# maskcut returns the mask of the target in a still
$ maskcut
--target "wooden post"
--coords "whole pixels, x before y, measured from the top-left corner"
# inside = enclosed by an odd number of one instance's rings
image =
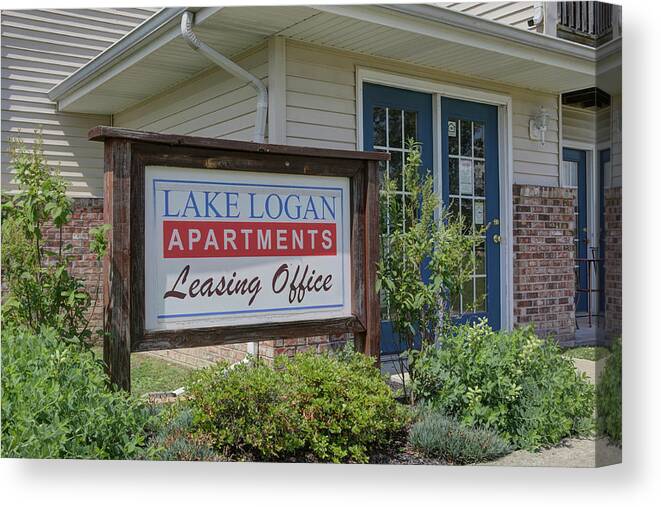
[[[104,194],[104,221],[112,226],[109,245],[108,258],[104,263],[104,298],[105,303],[104,322],[104,359],[111,382],[120,388],[130,392],[131,316],[131,248],[130,235],[131,185],[130,177],[131,159],[131,146],[129,141],[118,139],[111,139],[105,145]]]
[[[377,268],[380,252],[379,240],[380,236],[380,222],[378,170],[378,161],[367,161],[365,217],[365,254],[366,258],[365,269],[365,296],[366,318],[366,330],[365,353],[375,358],[380,367],[380,301],[376,288]]]

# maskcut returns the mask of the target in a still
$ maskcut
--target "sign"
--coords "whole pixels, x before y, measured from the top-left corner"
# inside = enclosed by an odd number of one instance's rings
[[[145,170],[145,257],[152,260],[145,265],[146,330],[177,329],[298,320],[304,318],[325,318],[351,315],[351,300],[349,178],[312,176],[302,179],[294,175],[221,170],[212,172],[191,168],[147,166]]]
[[[380,304],[375,280],[379,253],[379,218],[378,163],[390,159],[386,153],[315,149],[153,133],[98,126],[90,131],[89,139],[104,142],[104,220],[110,227],[108,255],[104,262],[104,358],[111,381],[122,389],[130,390],[130,354],[134,352],[252,342],[262,340],[352,334],[357,351],[380,358]]]
[[[471,160],[467,159],[459,159],[459,175],[460,193],[464,195],[473,195],[473,164]]]
[[[484,225],[484,201],[478,200],[474,200],[474,225]]]

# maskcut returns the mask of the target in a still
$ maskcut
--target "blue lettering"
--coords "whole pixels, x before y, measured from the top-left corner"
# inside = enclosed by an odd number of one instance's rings
[[[187,212],[189,209],[194,210],[195,214],[195,217],[200,218],[200,214],[199,211],[194,195],[195,194],[191,191],[189,194],[185,207],[183,211],[183,217],[187,217]]]
[[[178,217],[179,215],[179,211],[175,214],[171,214],[169,208],[170,208],[169,203],[169,194],[172,190],[163,190],[164,194],[164,217]]]
[[[260,216],[255,215],[254,200],[256,194],[254,193],[247,193],[250,197],[250,218],[263,218],[263,212]]]
[[[240,212],[238,210],[238,200],[239,194],[236,192],[226,192],[226,214],[228,218],[237,218],[240,216]],[[236,211],[233,215],[231,209]]]
[[[336,208],[335,207],[336,198],[334,195],[332,198],[332,208],[326,198],[323,196],[321,196],[322,206],[322,219],[326,219],[325,210],[327,209],[331,216],[333,220],[334,220],[336,216],[335,212]]]
[[[283,204],[281,199],[278,194],[271,193],[267,197],[265,203],[265,210],[269,218],[276,219],[280,217],[282,213],[283,209]],[[277,204],[277,213],[271,213],[271,208],[270,204],[274,199]]]
[[[215,217],[222,217],[221,215],[213,203],[220,193],[221,192],[212,192],[204,191],[205,201],[205,217],[209,218],[209,209],[213,210]],[[209,199],[209,195],[213,193],[213,198]]]
[[[313,219],[318,220],[319,218],[312,196],[309,196],[304,216],[303,219],[308,219],[308,214],[311,212],[313,215]]]
[[[300,196],[295,194],[291,194],[286,197],[284,205],[285,207],[285,212],[288,218],[293,219],[301,219],[301,213]],[[293,208],[297,214],[292,215],[291,210],[289,205],[290,199],[294,199],[292,198],[296,199],[297,203]]]

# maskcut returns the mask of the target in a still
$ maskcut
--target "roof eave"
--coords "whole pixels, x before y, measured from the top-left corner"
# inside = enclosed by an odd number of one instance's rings
[[[81,84],[114,64],[116,60],[122,56],[130,49],[152,37],[165,25],[185,11],[185,7],[173,7],[161,9],[129,32],[68,77],[48,91],[48,96],[51,100],[56,101]]]
[[[433,6],[425,4],[393,4],[379,6],[387,10],[438,22],[442,24],[504,39],[510,42],[517,42],[534,48],[557,52],[567,56],[571,56],[593,62],[597,60],[597,51],[593,48],[575,42],[562,39],[541,33],[523,30],[497,21],[486,19],[438,6]]]

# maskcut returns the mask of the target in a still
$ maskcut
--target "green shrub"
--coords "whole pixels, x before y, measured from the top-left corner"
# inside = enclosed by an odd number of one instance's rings
[[[19,192],[12,195],[2,194],[2,266],[3,294],[2,317],[4,322],[11,322],[38,333],[42,325],[57,330],[57,336],[66,341],[88,341],[93,337],[89,323],[98,299],[100,277],[97,281],[96,293],[94,298],[88,293],[82,280],[70,274],[72,245],[64,241],[63,228],[71,219],[72,201],[66,194],[66,183],[57,171],[52,171],[47,165],[43,153],[40,138],[29,152],[20,141],[11,143],[12,166]],[[109,225],[90,229],[90,251],[96,255],[98,263],[105,254],[107,247],[106,235]],[[47,247],[43,235],[43,229],[49,225],[58,232],[56,244]]]
[[[290,386],[284,383],[282,373],[275,371],[262,362],[255,361],[250,363],[240,363],[231,368],[223,362],[193,374],[188,390],[195,428],[200,432],[209,436],[214,445],[221,453],[234,458],[246,457],[261,460],[273,460],[295,454],[304,445],[298,429],[303,425],[303,418],[289,401],[292,394]]]
[[[396,402],[390,389],[371,359],[360,353],[354,353],[349,360],[339,361],[331,356],[306,353],[278,361],[278,367],[283,368],[284,374],[294,391],[294,401],[298,412],[304,416],[302,431],[309,451],[318,459],[335,462],[347,461],[367,462],[370,449],[386,447],[394,435],[403,430],[408,414],[405,408]]]
[[[454,418],[448,416],[437,410],[424,410],[419,420],[412,426],[409,436],[409,440],[413,447],[429,457],[441,459],[458,464],[468,464],[492,460],[507,454],[511,451],[510,445],[493,430],[467,427]]]
[[[593,428],[594,392],[585,375],[576,371],[571,359],[564,357],[556,344],[538,338],[531,327],[518,329],[511,332],[494,332],[483,320],[477,323],[459,326],[445,335],[439,347],[429,347],[411,356],[416,373],[412,388],[417,399],[428,402],[448,415],[456,417],[462,424],[493,429],[515,447],[533,450],[558,443],[563,437],[588,434]]]
[[[611,354],[607,360],[597,386],[597,428],[600,434],[606,435],[617,444],[621,444],[622,434],[622,352],[621,341],[618,340],[613,343]]]
[[[390,390],[371,360],[358,353],[348,354],[342,359],[328,355],[316,355],[308,353],[288,358],[278,358],[275,370],[260,361],[239,364],[232,368],[221,364],[202,371],[195,375],[189,389],[194,425],[200,433],[208,435],[216,448],[224,454],[235,458],[265,460],[310,459],[335,462],[366,462],[372,449],[387,445],[396,434],[402,431],[407,421],[407,411],[395,401]]]
[[[152,420],[145,407],[127,394],[110,390],[102,366],[94,357],[92,351],[79,344],[67,344],[52,329],[43,328],[39,334],[5,325],[2,334],[2,457],[49,458],[131,459],[149,455],[144,446],[147,432]]]

